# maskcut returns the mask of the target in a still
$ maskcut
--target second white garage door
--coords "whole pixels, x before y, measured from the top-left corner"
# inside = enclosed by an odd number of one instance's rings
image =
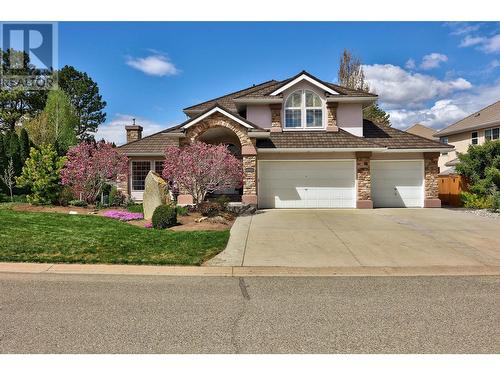
[[[399,161],[383,161],[371,160],[371,184],[372,198],[374,207],[423,207],[424,193],[423,181],[424,179],[423,160]]]
[[[354,208],[356,203],[355,178],[355,160],[339,160],[337,161],[260,161],[258,173],[259,184],[258,188],[259,208]]]

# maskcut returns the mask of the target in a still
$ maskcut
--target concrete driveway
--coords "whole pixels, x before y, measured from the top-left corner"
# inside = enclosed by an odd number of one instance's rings
[[[441,266],[500,266],[500,220],[492,218],[480,217],[473,214],[457,210],[441,209],[391,209],[357,210],[342,209],[344,210],[264,210],[251,217],[239,218],[234,229],[227,249],[211,261],[207,265],[271,266],[290,267],[418,267]]]

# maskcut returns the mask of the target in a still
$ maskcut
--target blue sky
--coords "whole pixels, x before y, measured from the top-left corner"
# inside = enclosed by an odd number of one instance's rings
[[[106,23],[69,22],[59,24],[59,65],[72,65],[88,74],[98,83],[107,105],[108,121],[102,125],[98,135],[122,144],[124,138],[124,127],[134,116],[148,134],[184,121],[183,108],[269,79],[284,79],[304,69],[324,80],[336,82],[339,56],[346,47],[362,59],[370,87],[379,94],[382,107],[390,112],[394,127],[405,128],[418,121],[438,129],[500,98],[500,23],[374,22],[302,22],[244,23],[230,22],[156,23],[134,22]]]

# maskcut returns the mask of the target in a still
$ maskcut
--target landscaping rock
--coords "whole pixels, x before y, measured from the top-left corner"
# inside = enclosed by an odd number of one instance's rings
[[[227,210],[239,216],[251,215],[255,213],[257,209],[256,205],[250,204],[244,204],[240,202],[229,202],[227,206]]]
[[[72,215],[76,215],[79,213],[76,211],[69,211],[69,214]]]
[[[144,193],[143,197],[143,201],[144,219],[149,220],[151,219],[155,209],[159,206],[163,204],[167,204],[171,203],[171,199],[168,190],[168,183],[158,174],[150,170],[147,176],[146,175]]]
[[[204,221],[208,219],[209,218],[204,216],[202,217],[201,217],[197,219],[195,219],[195,222],[199,223]]]
[[[224,225],[228,224],[228,222],[224,217],[220,216],[216,216],[208,219],[209,222],[217,224],[224,224]]]

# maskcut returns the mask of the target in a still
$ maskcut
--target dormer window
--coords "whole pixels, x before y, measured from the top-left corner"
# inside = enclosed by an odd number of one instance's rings
[[[323,103],[319,95],[310,90],[297,90],[288,96],[285,103],[285,120],[284,129],[314,129],[323,128]]]

